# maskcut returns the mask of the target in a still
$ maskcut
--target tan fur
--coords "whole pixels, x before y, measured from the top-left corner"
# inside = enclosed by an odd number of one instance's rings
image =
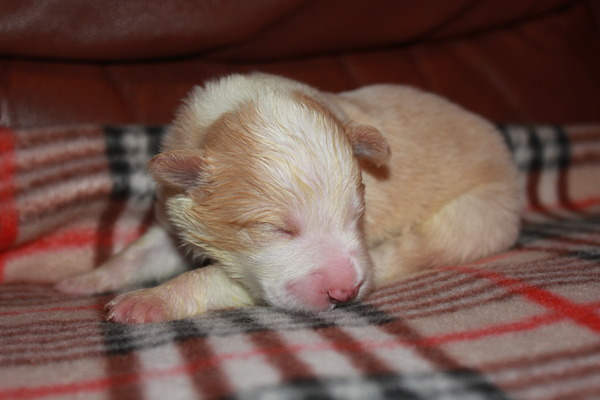
[[[181,109],[163,145],[164,152],[151,161],[150,170],[159,184],[156,216],[163,226],[178,237],[193,254],[213,257],[215,264],[202,270],[190,271],[158,287],[119,296],[110,305],[112,319],[123,322],[141,322],[180,318],[213,309],[267,303],[300,310],[306,307],[287,293],[290,283],[301,295],[314,277],[321,259],[356,268],[358,283],[350,296],[336,286],[336,296],[363,297],[374,287],[385,285],[422,268],[471,261],[504,250],[513,244],[518,233],[522,197],[512,159],[498,132],[488,122],[435,95],[404,86],[379,85],[339,94],[323,93],[300,83],[269,75],[231,76],[196,90]],[[68,293],[116,289],[118,284],[100,269],[92,278],[72,278],[58,286]],[[143,247],[135,243],[125,254],[137,254],[150,248],[147,239]],[[148,269],[137,255],[137,266],[126,271]],[[124,255],[111,264],[118,265],[133,262]],[[162,248],[160,236],[155,234],[154,248]],[[134,282],[133,272],[129,272],[125,283]],[[111,282],[95,287],[93,281]]]
[[[511,246],[517,236],[522,197],[517,181],[517,173],[508,150],[497,131],[490,123],[439,97],[408,87],[389,85],[377,85],[338,95],[329,95],[327,100],[344,111],[349,120],[376,127],[384,134],[392,150],[392,159],[382,168],[365,165],[363,177],[366,188],[366,218],[365,231],[372,254],[381,259],[376,265],[380,285],[423,266],[449,265],[479,258]],[[452,214],[473,214],[470,221],[450,221]],[[479,217],[493,221],[484,226],[479,226],[473,221]],[[462,195],[469,204],[463,210],[458,200]],[[385,247],[392,247],[391,256]],[[474,191],[491,193],[478,195]]]

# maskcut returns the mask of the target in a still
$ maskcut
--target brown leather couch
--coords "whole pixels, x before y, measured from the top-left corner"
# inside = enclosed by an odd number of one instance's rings
[[[116,0],[94,1],[68,0],[25,0],[0,2],[0,125],[17,128],[88,123],[111,123],[166,124],[172,117],[175,109],[190,87],[208,78],[232,72],[259,70],[290,76],[329,91],[339,91],[377,82],[405,83],[435,91],[495,121],[518,122],[582,123],[600,120],[600,3],[594,0],[319,0],[279,0],[275,1],[233,0],[210,1]]]

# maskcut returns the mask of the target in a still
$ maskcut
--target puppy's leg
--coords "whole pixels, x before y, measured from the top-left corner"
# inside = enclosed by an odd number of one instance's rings
[[[247,306],[254,304],[254,300],[246,289],[238,282],[230,278],[220,265],[210,265],[205,267],[186,272],[156,287],[129,292],[118,296],[107,305],[109,320],[122,323],[137,323],[158,322],[184,318],[200,314],[208,310]]]
[[[101,293],[118,290],[154,279],[165,279],[185,270],[186,264],[179,253],[176,244],[169,234],[159,225],[154,225],[147,232],[121,252],[96,269],[87,273],[64,279],[56,285],[57,289],[65,293],[74,294],[86,294]]]
[[[516,189],[507,185],[494,183],[479,186],[459,196],[448,203],[422,224],[408,229],[400,235],[390,239],[376,247],[371,251],[376,271],[376,286],[387,284],[416,271],[421,268],[457,264],[476,260],[504,250],[514,244],[518,235],[520,222],[521,199]]]

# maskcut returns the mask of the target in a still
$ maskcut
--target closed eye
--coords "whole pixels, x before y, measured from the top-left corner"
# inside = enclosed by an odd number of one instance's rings
[[[270,233],[271,233],[291,239],[297,237],[299,233],[299,231],[296,227],[280,225],[268,222],[263,222],[265,223],[261,223],[262,228]]]
[[[288,228],[276,227],[277,234],[278,233],[291,237],[295,237],[297,234],[298,233],[294,230]]]

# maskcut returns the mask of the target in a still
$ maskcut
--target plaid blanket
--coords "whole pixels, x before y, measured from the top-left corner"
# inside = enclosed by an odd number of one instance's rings
[[[143,167],[158,147],[163,127],[80,127],[0,131],[0,279],[4,284],[0,286],[0,400],[16,399],[346,399],[600,399],[600,126],[499,126],[514,154],[529,200],[519,244],[511,251],[466,265],[432,269],[377,291],[364,302],[317,314],[291,313],[264,306],[210,313],[182,321],[132,326],[104,322],[103,305],[111,296],[67,296],[46,285],[65,276],[93,268],[140,235],[151,222],[154,187]]]

